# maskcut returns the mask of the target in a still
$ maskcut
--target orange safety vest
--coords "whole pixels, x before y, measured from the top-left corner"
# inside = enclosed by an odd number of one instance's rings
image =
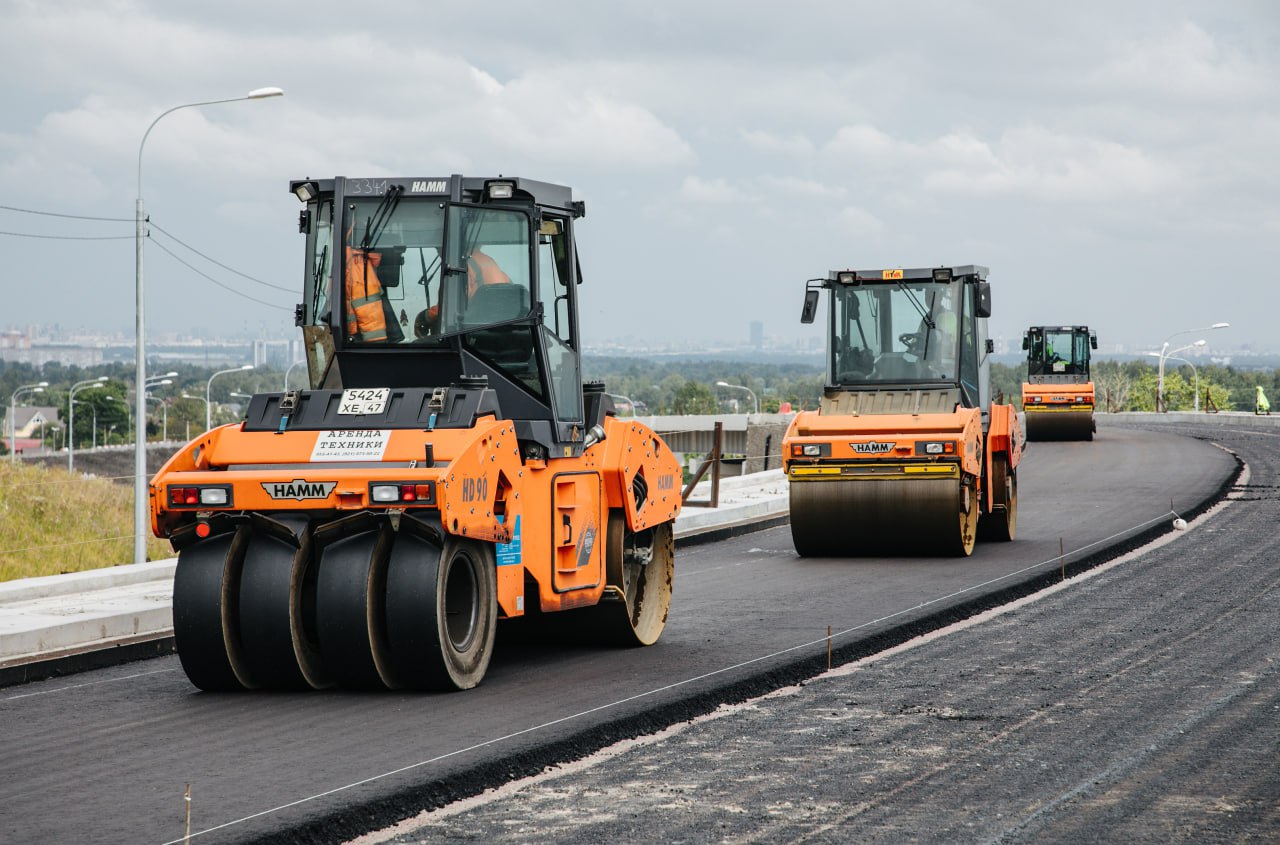
[[[468,297],[473,297],[479,285],[500,284],[511,284],[511,279],[499,266],[495,260],[477,247],[472,252],[467,262],[468,272]]]
[[[376,270],[382,257],[380,252],[368,251],[347,246],[346,251],[345,286],[346,300],[345,304],[346,332],[349,337],[364,341],[387,341],[388,335],[382,301],[383,289],[377,277]]]
[[[472,298],[480,285],[499,284],[511,284],[511,279],[500,267],[495,260],[477,247],[467,259],[467,271],[468,279],[467,294],[468,298]],[[439,305],[432,305],[427,311],[427,320],[433,323],[438,319],[439,311]]]

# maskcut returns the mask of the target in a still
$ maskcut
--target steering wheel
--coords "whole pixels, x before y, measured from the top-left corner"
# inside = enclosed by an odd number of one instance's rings
[[[898,340],[905,348],[908,353],[916,354],[916,347],[921,343],[921,336],[917,333],[906,333],[898,335]]]

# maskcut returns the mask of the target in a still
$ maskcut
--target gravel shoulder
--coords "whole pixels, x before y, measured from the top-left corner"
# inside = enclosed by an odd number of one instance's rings
[[[826,842],[1274,842],[1280,839],[1280,487],[1280,434],[1215,430],[1210,437],[1240,455],[1250,469],[1229,503],[1188,530],[1039,597],[768,695],[421,816],[356,842]]]

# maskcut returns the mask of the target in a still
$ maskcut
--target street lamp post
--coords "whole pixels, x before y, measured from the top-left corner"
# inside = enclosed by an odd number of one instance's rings
[[[293,370],[300,365],[305,364],[305,359],[300,361],[297,361],[290,365],[285,374],[284,387],[285,392],[287,392],[289,388],[289,377]]]
[[[721,387],[744,390],[751,396],[753,404],[753,413],[759,414],[759,406],[757,398],[754,392],[747,386],[730,384],[724,381],[717,381],[716,385]]]
[[[211,430],[211,386],[212,382],[217,376],[230,373],[254,369],[254,364],[247,364],[240,367],[215,372],[208,380],[206,388],[206,431]]]
[[[69,392],[67,441],[68,455],[68,471],[73,473],[74,441],[74,397],[77,391],[82,388],[89,389],[94,386],[98,386],[107,381],[108,376],[103,376],[73,384]]]
[[[16,400],[19,394],[24,392],[37,393],[43,393],[48,384],[47,380],[37,383],[18,387],[11,395],[10,405],[8,418],[10,427],[10,450],[11,462],[16,461]]]
[[[1175,360],[1183,362],[1192,368],[1193,372],[1194,388],[1193,411],[1199,413],[1198,371],[1195,365],[1189,360],[1170,353],[1164,355],[1164,360]],[[1203,345],[1203,340],[1197,344],[1192,344],[1191,347],[1185,347],[1174,351],[1182,351],[1182,349]],[[1154,357],[1160,357],[1161,353],[1153,352],[1149,352],[1148,355]]]
[[[209,409],[208,400],[202,397],[185,393],[181,393],[180,396],[185,399],[191,399],[203,402],[206,406],[206,417],[208,421],[210,416]],[[208,429],[208,424],[206,427],[206,432]]]
[[[1213,330],[1230,327],[1230,322],[1218,322],[1209,326],[1176,332],[1164,340],[1159,357],[1156,412],[1162,412],[1164,409],[1163,388],[1164,362],[1168,354],[1169,342],[1175,337],[1186,334],[1190,334],[1202,331]],[[1204,345],[1206,341],[1199,341],[1196,345]],[[1187,346],[1182,349],[1191,348]]]
[[[132,425],[131,407],[130,403],[123,398],[114,396],[106,396],[105,398],[109,401],[117,402],[123,405],[126,412],[126,428],[123,436],[126,442],[127,442]]]
[[[71,400],[75,403],[89,405],[93,413],[93,422],[91,430],[91,451],[96,449],[97,418],[96,409],[96,404],[82,400]]]
[[[162,431],[162,441],[167,441],[167,403],[163,400],[157,397],[153,397],[150,392],[150,388],[172,385],[174,381],[168,376],[176,376],[177,373],[170,372],[164,376],[152,377],[147,380],[146,385],[148,390],[147,395],[147,399],[154,399],[163,406],[164,415],[164,419]]]
[[[155,118],[145,131],[139,146],[137,162],[137,188],[135,212],[135,227],[136,369],[135,378],[137,419],[145,420],[145,381],[144,257],[145,227],[146,218],[142,190],[142,157],[147,138],[158,122],[167,115],[180,109],[248,100],[264,99],[283,95],[283,91],[276,87],[253,89],[246,96],[182,104],[168,109]],[[147,485],[145,425],[139,425],[135,433],[134,548],[135,562],[146,562]]]
[[[1179,352],[1195,348],[1203,347],[1208,343],[1203,338],[1192,343],[1169,350],[1167,340],[1160,353],[1151,353],[1159,357],[1159,368],[1157,392],[1157,406],[1156,410],[1158,413],[1167,411],[1163,393],[1165,361]]]

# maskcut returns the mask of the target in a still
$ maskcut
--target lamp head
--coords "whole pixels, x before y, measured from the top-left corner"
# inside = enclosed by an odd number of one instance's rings
[[[246,97],[248,99],[261,99],[282,96],[284,93],[282,89],[278,87],[265,87],[251,90]]]

